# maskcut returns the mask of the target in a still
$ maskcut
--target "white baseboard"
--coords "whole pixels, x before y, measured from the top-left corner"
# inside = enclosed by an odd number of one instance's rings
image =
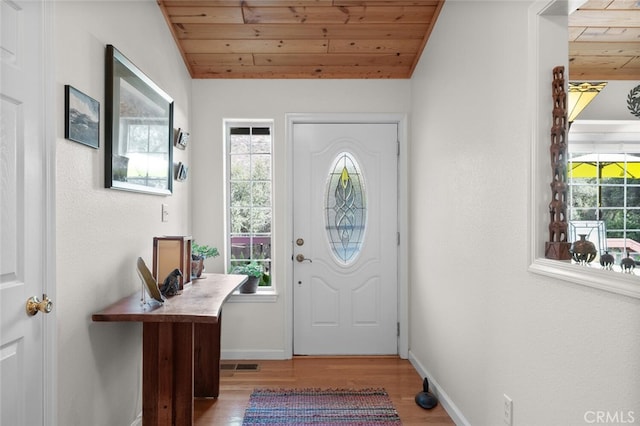
[[[439,384],[419,361],[415,357],[409,350],[409,361],[420,375],[427,378],[429,383],[429,391],[433,393],[438,399],[438,401],[443,407],[457,426],[471,426],[471,425],[459,409]]]
[[[290,359],[291,357],[286,355],[283,350],[221,350],[221,360],[281,360]]]

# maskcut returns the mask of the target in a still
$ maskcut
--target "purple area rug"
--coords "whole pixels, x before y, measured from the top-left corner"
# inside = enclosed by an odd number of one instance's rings
[[[369,425],[384,426],[398,426],[402,424],[398,415],[385,389],[363,389],[359,390],[341,389],[255,389],[249,400],[249,405],[245,412],[243,426],[262,425],[334,425],[365,426]]]

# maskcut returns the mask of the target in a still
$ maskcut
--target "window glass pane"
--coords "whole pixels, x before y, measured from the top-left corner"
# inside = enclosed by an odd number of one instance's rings
[[[230,129],[230,133],[232,136],[237,135],[250,135],[251,133],[251,128],[249,127],[231,127]]]
[[[271,233],[271,208],[252,208],[253,222],[251,231],[254,233]]]
[[[593,177],[572,177],[571,180],[572,184],[589,184],[593,185],[597,184],[598,180],[597,178]]]
[[[620,207],[624,206],[624,186],[601,186],[601,205],[604,207]]]
[[[168,138],[167,128],[166,126],[150,125],[149,128],[149,136],[150,140],[149,147],[149,151],[152,152],[163,153],[168,152],[168,146],[166,142]]]
[[[595,186],[574,185],[571,189],[573,200],[572,205],[575,207],[597,207],[597,202],[598,194],[597,187]]]
[[[249,180],[250,176],[249,172],[250,170],[250,155],[231,155],[230,162],[231,180]]]
[[[359,253],[365,236],[367,208],[366,203],[365,185],[359,165],[351,153],[344,152],[339,154],[334,161],[327,180],[325,203],[325,217],[328,242],[337,261],[346,265],[354,261]]]
[[[271,236],[258,236],[253,237],[252,241],[253,245],[253,258],[258,259],[271,259]]]
[[[261,207],[271,207],[271,182],[253,182],[253,196],[252,201],[254,206]]]
[[[598,165],[599,169],[598,173],[600,178],[605,179],[615,179],[624,178],[625,170],[625,166],[624,162],[600,162]]]
[[[148,126],[144,125],[129,125],[129,133],[127,141],[127,152],[148,152],[149,150],[148,141],[149,143],[149,137]]]
[[[256,180],[269,180],[271,175],[271,156],[263,154],[258,154],[256,155],[252,155],[252,162],[251,166],[252,170],[251,179]]]
[[[247,133],[247,135],[232,135],[230,139],[230,154],[244,154],[250,152],[250,137]]]
[[[255,133],[252,137],[252,153],[257,154],[264,153],[268,154],[271,153],[271,135],[255,135]]]
[[[608,177],[604,177],[600,178],[599,183],[602,185],[619,185],[624,183],[624,179],[620,178]]]
[[[250,232],[250,208],[233,208],[233,206],[230,210],[230,217],[231,233],[245,233]]]
[[[640,231],[640,209],[629,209],[627,212],[627,219],[626,228],[630,230],[635,229],[639,229]],[[640,240],[636,241],[640,242]]]
[[[624,236],[624,231],[620,230],[618,231],[612,230],[614,231],[607,230],[607,237],[608,239],[615,238],[623,238]],[[610,245],[610,241],[609,244],[607,245]]]
[[[231,198],[230,202],[232,207],[247,207],[251,205],[251,186],[250,182],[246,181],[233,181],[230,183],[231,193]]]
[[[628,177],[627,180],[627,184],[640,185],[640,177]]]
[[[570,212],[570,220],[597,220],[597,209],[572,209]]]
[[[602,220],[604,220],[606,224],[607,229],[624,229],[625,223],[625,214],[624,209],[602,209]]]
[[[640,207],[640,187],[638,186],[628,186],[627,189],[627,206],[632,207]]]
[[[640,231],[628,231],[627,234],[627,239],[630,240],[627,245],[627,246],[635,252],[634,254],[638,255],[639,254],[635,251],[637,250],[637,245],[633,243],[636,242],[640,242]]]
[[[231,243],[230,245],[231,249],[231,259],[250,259],[250,234],[235,234],[237,235],[232,235],[230,239]]]

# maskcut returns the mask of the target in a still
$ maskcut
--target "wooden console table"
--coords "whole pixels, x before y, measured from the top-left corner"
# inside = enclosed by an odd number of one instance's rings
[[[180,295],[169,298],[162,304],[152,300],[146,305],[140,305],[141,293],[137,292],[92,315],[93,321],[121,322],[143,322],[143,365],[142,416],[143,426],[156,425],[193,425],[193,397],[217,397],[219,393],[221,310],[223,304],[236,288],[248,278],[244,275],[203,274],[201,278],[186,286]]]

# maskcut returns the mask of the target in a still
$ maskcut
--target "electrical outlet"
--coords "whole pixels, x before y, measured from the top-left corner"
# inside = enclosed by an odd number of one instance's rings
[[[164,204],[163,202],[162,207],[162,222],[168,222],[169,213],[168,210],[168,204]]]
[[[513,401],[508,395],[504,394],[503,395],[504,399],[503,404],[504,404],[503,411],[503,423],[507,426],[513,426]]]

